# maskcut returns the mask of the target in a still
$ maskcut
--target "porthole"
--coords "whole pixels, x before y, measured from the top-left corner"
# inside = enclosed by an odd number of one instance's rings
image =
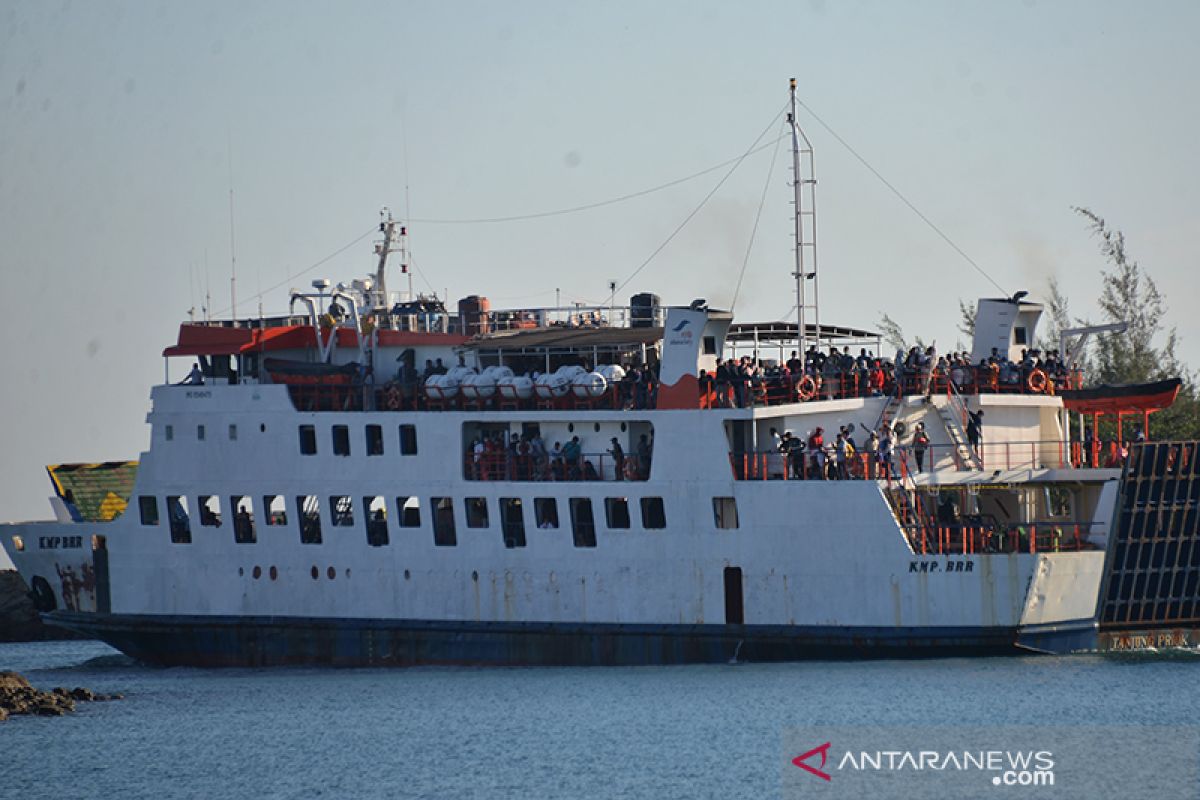
[[[594,423],[594,432],[599,433],[601,429],[601,425],[597,422],[598,423]]]
[[[328,579],[332,580],[336,578],[336,571],[333,566],[329,566],[327,570],[327,575]]]
[[[238,573],[239,577],[244,575],[244,570],[241,566],[238,569]]]
[[[277,579],[278,574],[276,566],[271,566],[269,572],[270,579],[273,581]]]
[[[265,433],[266,429],[266,427],[265,423],[260,423],[260,432],[261,432]]]
[[[620,425],[620,429],[622,432],[626,432],[627,428],[627,423],[625,422],[621,422]]]
[[[405,580],[409,580],[410,578],[410,572],[407,568],[406,570],[405,568],[404,575]]]
[[[474,582],[478,582],[478,572],[476,571],[472,571],[471,575],[472,579]]]
[[[351,573],[350,568],[346,568],[345,571],[345,578],[349,578]]]
[[[317,580],[319,576],[318,568],[314,565],[311,569],[311,575],[312,579]]]
[[[568,432],[573,432],[575,428],[573,423],[568,423]]]
[[[256,565],[253,570],[253,578],[257,580],[261,578],[262,572],[261,567]]]

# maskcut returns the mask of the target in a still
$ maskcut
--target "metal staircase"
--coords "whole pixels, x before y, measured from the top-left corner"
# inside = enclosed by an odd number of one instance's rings
[[[943,423],[956,454],[955,460],[958,470],[982,470],[982,462],[970,446],[962,423],[967,415],[967,408],[961,396],[954,387],[952,382],[948,382],[949,387],[945,402],[932,401]]]

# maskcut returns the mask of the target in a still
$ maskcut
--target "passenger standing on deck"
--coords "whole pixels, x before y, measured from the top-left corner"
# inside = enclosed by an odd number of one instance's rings
[[[826,457],[824,446],[823,428],[817,427],[808,439],[807,448],[812,455],[814,472],[819,479],[826,479],[825,473]]]
[[[612,437],[611,440],[612,447],[608,450],[614,459],[615,480],[620,481],[624,480],[625,460],[625,455],[622,447],[616,437]]]
[[[879,462],[885,478],[894,479],[893,470],[893,451],[894,445],[891,427],[885,423],[881,428],[881,435],[879,439]]]
[[[972,412],[968,409],[967,413],[969,418],[966,431],[969,443],[978,458],[982,461],[981,443],[982,433],[982,419],[985,412],[981,409],[977,412]]]
[[[581,466],[580,461],[582,454],[581,444],[578,436],[573,436],[571,440],[564,446],[562,453],[567,470],[567,475],[569,480],[579,480],[581,477]]]
[[[923,423],[917,423],[912,437],[912,446],[918,472],[923,472],[923,467],[925,455],[930,443],[929,438],[925,430]]]
[[[198,362],[193,364],[193,366],[189,374],[181,384],[182,385],[203,385],[204,379]]]
[[[642,480],[647,480],[650,473],[652,454],[652,450],[651,445],[646,434],[640,434],[639,441],[637,447],[637,456],[639,464],[639,475]]]

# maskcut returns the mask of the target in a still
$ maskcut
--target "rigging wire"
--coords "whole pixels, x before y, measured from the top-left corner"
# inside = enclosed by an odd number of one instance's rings
[[[750,237],[742,265],[735,288],[730,308],[731,312],[735,309],[749,261],[764,207],[768,191],[774,171],[779,149],[779,143],[786,137],[782,135],[776,139],[766,180],[764,184]]]
[[[412,218],[406,221],[411,223],[434,224],[480,224],[509,222],[536,219],[569,214],[598,208],[637,198],[685,183],[715,171],[731,164],[739,163],[747,157],[771,146],[786,137],[786,133],[773,142],[767,142],[746,153],[687,176],[646,189],[602,201],[566,208],[520,215],[486,218]]]
[[[891,183],[805,103],[798,99],[797,103],[801,106],[828,132],[915,214],[978,272],[1000,291],[1002,295],[1007,296],[1011,295],[1001,285],[927,217]]]
[[[661,244],[616,288],[615,292],[619,292],[633,280],[684,228],[733,174],[749,155],[755,152],[760,142],[779,118],[783,112],[779,111],[771,120],[751,145],[739,158],[735,159],[733,165],[700,202],[683,220]],[[770,142],[762,147],[771,146]]]
[[[349,249],[377,231],[379,226],[374,225],[364,233],[329,255],[323,258],[301,271],[266,289],[263,293],[267,293],[282,287],[303,276]],[[228,307],[217,312],[213,316],[218,316],[232,309]]]

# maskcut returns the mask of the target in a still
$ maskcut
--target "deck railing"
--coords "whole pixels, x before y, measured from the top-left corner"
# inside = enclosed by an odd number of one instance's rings
[[[981,521],[947,524],[931,520],[925,522],[905,523],[901,526],[915,554],[948,554],[1041,553],[1075,552],[1102,549],[1088,539],[1092,523],[1083,522],[1047,520],[1016,524],[1007,524]]]
[[[439,399],[427,396],[421,383],[404,384],[394,381],[383,383],[327,383],[289,384],[288,389],[294,406],[300,411],[328,411],[521,410],[615,410],[655,408],[658,386],[652,381],[639,385],[618,382],[596,397],[578,397],[572,394],[554,398],[507,398],[498,392],[487,398],[471,398],[460,393],[451,398]],[[882,387],[872,386],[867,372],[857,371],[819,376],[793,376],[782,372],[731,383],[718,381],[710,375],[700,380],[700,408],[744,408],[823,400],[892,396],[898,391],[903,395],[946,394],[952,386],[946,370],[933,370],[889,376]],[[1052,394],[1082,385],[1078,370],[1056,377],[1047,377],[1043,388],[1035,391],[1026,377],[1014,383],[1001,383],[988,377],[979,379],[972,369],[962,383],[952,384],[956,395],[995,394]]]
[[[512,454],[505,452],[487,452],[480,454],[468,453],[463,460],[463,475],[466,480],[485,481],[644,481],[649,478],[651,458],[629,454],[618,460],[609,453],[581,453],[577,459],[569,459],[565,456]]]

